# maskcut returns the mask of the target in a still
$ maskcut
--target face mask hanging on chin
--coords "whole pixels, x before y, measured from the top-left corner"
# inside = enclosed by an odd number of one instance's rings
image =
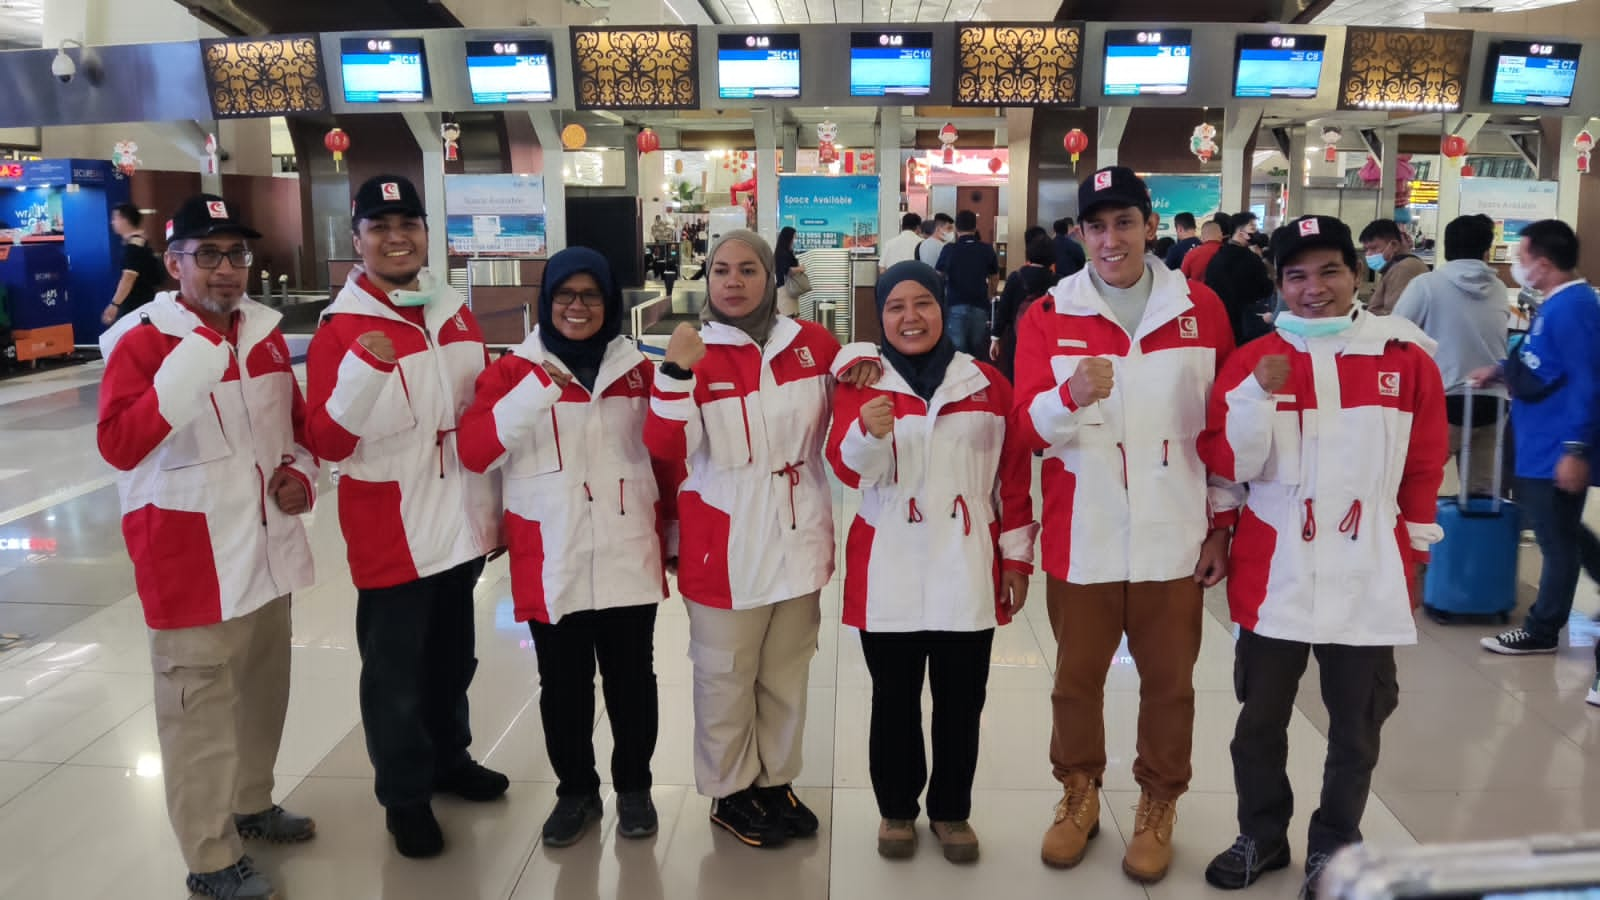
[[[1349,315],[1321,318],[1304,318],[1289,312],[1283,312],[1273,322],[1279,330],[1304,338],[1312,338],[1334,336],[1348,329],[1353,322],[1353,317]]]
[[[390,293],[389,298],[396,307],[423,307],[433,301],[442,293],[442,289],[445,285],[429,272],[425,271],[419,275],[419,285],[417,290],[397,290]]]

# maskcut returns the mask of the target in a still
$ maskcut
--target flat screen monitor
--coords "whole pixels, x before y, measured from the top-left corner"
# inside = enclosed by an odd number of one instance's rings
[[[1192,41],[1191,31],[1187,29],[1159,30],[1108,30],[1105,39],[1103,92],[1106,96],[1127,96],[1148,95],[1181,96],[1188,92]]]
[[[850,94],[856,97],[911,96],[925,96],[930,92],[932,77],[932,32],[852,32],[850,55]]]
[[[532,40],[498,41],[467,41],[466,52],[469,81],[473,102],[479,104],[499,104],[523,102],[551,102],[554,98],[552,74],[552,49],[548,42]]]
[[[1326,38],[1321,35],[1240,34],[1236,42],[1234,97],[1239,98],[1292,99],[1306,100],[1316,98],[1321,77]]]
[[[793,33],[780,34],[723,34],[718,37],[717,64],[720,99],[793,98],[800,97],[800,35]]]
[[[342,38],[341,43],[341,66],[345,101],[349,103],[423,102],[429,96],[423,42],[420,38]]]
[[[1563,108],[1570,105],[1578,70],[1580,45],[1576,43],[1543,43],[1506,41],[1491,45],[1485,81],[1485,99],[1494,104]]]

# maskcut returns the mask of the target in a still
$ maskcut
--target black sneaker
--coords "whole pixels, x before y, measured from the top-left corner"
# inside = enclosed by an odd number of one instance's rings
[[[711,821],[729,832],[740,841],[752,847],[779,847],[787,840],[788,829],[782,817],[765,803],[755,788],[748,788],[729,796],[713,800],[710,816]]]
[[[436,776],[434,787],[435,793],[450,793],[472,802],[489,802],[499,798],[505,794],[509,786],[509,779],[505,775],[489,769],[474,761],[470,760],[447,775]]]
[[[403,856],[410,858],[426,858],[436,856],[442,852],[444,844],[442,832],[429,804],[386,809],[387,828],[393,837],[397,851]]]
[[[600,820],[602,816],[602,805],[598,794],[558,797],[555,807],[543,825],[542,840],[547,847],[558,848],[570,846],[581,840],[591,824]]]
[[[1312,852],[1308,856],[1305,866],[1305,879],[1302,885],[1300,896],[1303,900],[1316,900],[1318,884],[1323,870],[1331,859],[1331,855],[1324,852]]]
[[[1556,653],[1559,642],[1556,638],[1544,639],[1538,638],[1522,628],[1516,628],[1504,632],[1498,635],[1481,639],[1481,646],[1492,652],[1504,655],[1527,655],[1549,653]]]
[[[819,819],[798,797],[790,784],[784,784],[760,789],[761,799],[766,806],[776,812],[783,823],[788,837],[795,838],[815,837],[819,829]]]
[[[274,900],[278,895],[266,877],[255,870],[249,856],[243,856],[235,864],[221,870],[205,873],[190,873],[186,880],[186,886],[190,894],[222,900]]]
[[[290,813],[280,806],[274,805],[259,813],[234,816],[236,829],[242,838],[264,840],[275,843],[296,843],[309,840],[315,836],[315,822],[309,817]]]
[[[657,813],[648,790],[617,792],[618,834],[623,838],[637,839],[649,837],[657,833],[658,827]]]
[[[1268,844],[1261,843],[1248,836],[1239,835],[1231,848],[1213,858],[1205,872],[1205,879],[1210,885],[1227,890],[1238,890],[1250,886],[1264,873],[1285,868],[1291,863],[1290,849],[1286,841],[1281,840]]]

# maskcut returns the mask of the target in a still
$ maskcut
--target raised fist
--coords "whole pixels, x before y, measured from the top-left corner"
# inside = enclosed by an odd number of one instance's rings
[[[382,362],[393,364],[396,360],[396,351],[392,340],[381,331],[374,330],[365,333],[358,337],[357,343]]]
[[[1075,372],[1068,380],[1068,388],[1074,402],[1080,408],[1085,407],[1108,397],[1114,386],[1114,368],[1110,360],[1094,357],[1081,359]]]
[[[666,362],[672,363],[686,370],[692,370],[706,355],[706,347],[696,327],[689,323],[681,323],[675,328],[670,337],[664,358]]]
[[[863,426],[869,434],[876,438],[882,439],[892,434],[894,427],[894,410],[892,398],[880,395],[867,402],[861,409],[860,415]]]
[[[1275,354],[1262,357],[1255,367],[1254,376],[1263,390],[1270,394],[1278,393],[1287,383],[1290,372],[1290,362],[1287,355]]]

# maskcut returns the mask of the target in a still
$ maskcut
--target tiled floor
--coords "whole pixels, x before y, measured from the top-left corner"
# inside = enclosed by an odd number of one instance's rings
[[[693,791],[687,622],[680,601],[664,604],[656,635],[663,724],[654,766],[661,833],[644,843],[617,840],[611,806],[599,832],[567,851],[547,851],[536,839],[555,790],[535,704],[538,688],[528,633],[512,621],[505,561],[489,566],[477,593],[481,666],[472,691],[475,752],[514,779],[508,802],[475,807],[442,801],[437,805],[450,845],[442,859],[413,863],[392,852],[375,802],[358,717],[351,589],[330,491],[310,521],[321,579],[296,599],[293,696],[278,769],[280,799],[319,820],[319,837],[306,846],[255,852],[290,900],[620,898],[954,898],[1000,891],[1014,897],[1183,898],[1217,895],[1202,882],[1201,869],[1234,835],[1232,783],[1227,748],[1233,720],[1231,633],[1219,591],[1210,596],[1199,667],[1193,791],[1180,803],[1176,866],[1167,881],[1146,890],[1125,880],[1118,867],[1138,793],[1130,774],[1139,676],[1122,652],[1107,684],[1109,758],[1099,838],[1081,867],[1063,874],[1038,863],[1038,841],[1058,794],[1046,760],[1053,650],[1038,580],[1023,616],[996,635],[973,822],[984,842],[984,861],[962,869],[945,864],[926,835],[914,860],[890,864],[874,854],[876,814],[868,779],[865,741],[870,687],[853,630],[826,625],[814,664],[800,792],[824,820],[821,836],[777,851],[749,851],[707,825],[707,802]],[[54,552],[0,550],[0,632],[29,632],[35,640],[0,656],[0,900],[94,897],[181,898],[184,870],[166,822],[152,709],[146,636],[121,540],[110,472],[94,452],[93,426],[97,367],[0,384],[0,539],[25,538]],[[1389,724],[1365,824],[1369,841],[1397,844],[1600,828],[1600,768],[1588,764],[1600,744],[1600,711],[1584,706],[1595,630],[1584,621],[1557,658],[1508,659],[1478,649],[1483,628],[1422,625],[1422,643],[1400,651],[1401,709]],[[1295,829],[1297,857],[1320,778],[1325,739],[1313,662],[1291,730],[1290,776],[1302,799]],[[1295,869],[1268,877],[1246,896],[1287,899],[1299,886]],[[594,738],[602,760],[611,746],[602,705]],[[838,581],[824,595],[827,621],[838,623]],[[1578,603],[1584,613],[1599,607],[1594,584],[1585,582]],[[1530,548],[1524,560],[1524,581],[1532,577],[1538,558]]]

